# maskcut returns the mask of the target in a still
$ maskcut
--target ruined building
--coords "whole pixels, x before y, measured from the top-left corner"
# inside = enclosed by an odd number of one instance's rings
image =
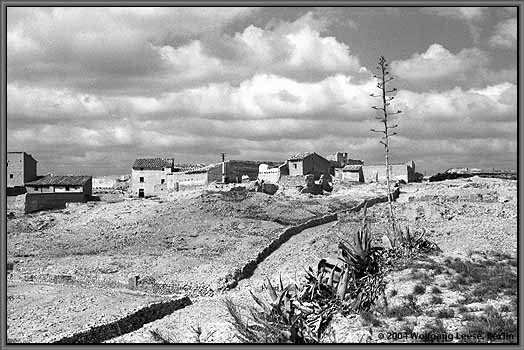
[[[15,195],[25,193],[25,184],[37,178],[37,162],[31,155],[24,152],[7,152],[7,195]]]
[[[411,162],[399,164],[390,164],[390,179],[393,181],[403,181],[407,183],[412,182],[416,180],[415,171],[415,164],[412,160]],[[362,168],[365,183],[374,182],[386,182],[386,166],[383,164],[379,165],[363,165]]]
[[[304,153],[297,154],[289,158],[287,162],[288,164],[289,176],[302,176],[310,174],[314,175],[314,179],[319,179],[321,174],[328,175],[332,172],[332,167],[330,161],[314,152],[310,152]]]
[[[332,154],[326,158],[331,162],[331,163],[334,168],[342,168],[346,166],[347,165],[362,165],[365,163],[361,160],[348,158],[348,153],[346,152],[337,152],[333,154]]]

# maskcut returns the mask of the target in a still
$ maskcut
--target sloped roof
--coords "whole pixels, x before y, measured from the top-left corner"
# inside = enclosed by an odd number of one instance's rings
[[[168,168],[173,167],[174,163],[174,159],[154,158],[149,158],[145,159],[144,158],[140,159],[136,159],[132,167],[134,169],[141,169],[139,168],[148,169],[160,169],[168,167]]]
[[[33,186],[41,186],[58,185],[62,185],[81,186],[93,178],[90,176],[58,176],[48,175],[34,181],[26,183],[26,185]]]
[[[295,160],[302,160],[307,157],[315,153],[313,152],[304,152],[302,153],[298,153],[288,158],[288,160],[292,161]]]

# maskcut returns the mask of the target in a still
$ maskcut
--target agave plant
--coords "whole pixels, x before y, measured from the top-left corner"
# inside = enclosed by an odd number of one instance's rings
[[[253,299],[259,308],[249,308],[250,317],[248,321],[241,317],[239,309],[229,300],[224,301],[229,312],[233,317],[233,324],[239,333],[241,340],[245,342],[284,343],[318,343],[333,313],[334,309],[325,306],[315,300],[309,302],[302,299],[309,298],[312,289],[307,289],[294,283],[288,284],[285,288],[280,278],[279,287],[273,285],[268,278],[264,288],[269,292],[269,303],[250,292]],[[313,298],[317,298],[315,293]]]

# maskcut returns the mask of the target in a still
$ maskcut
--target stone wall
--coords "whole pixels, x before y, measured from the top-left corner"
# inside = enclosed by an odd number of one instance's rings
[[[82,193],[27,193],[25,196],[25,212],[28,213],[40,210],[51,209],[61,209],[66,207],[66,203],[71,202],[85,202],[88,198]]]
[[[362,169],[364,180],[364,182],[368,183],[373,182],[381,182],[381,183],[386,181],[386,165],[363,165]],[[398,181],[402,180],[407,183],[413,181],[414,173],[414,168],[406,164],[395,164],[390,166],[390,179],[393,181]]]
[[[179,309],[191,304],[190,299],[186,296],[173,299],[168,299],[153,303],[130,314],[122,318],[116,320],[112,322],[95,326],[86,331],[74,334],[63,338],[55,342],[55,344],[97,344],[115,337],[132,332],[142,327],[146,324],[164,317]]]
[[[289,175],[285,176],[281,176],[280,180],[279,181],[279,185],[283,186],[284,187],[292,187],[303,186],[305,183],[304,176],[294,176]]]
[[[264,180],[264,182],[268,183],[277,184],[280,179],[281,174],[280,173],[280,169],[278,168],[274,168],[270,169],[264,170],[259,170],[258,177],[259,180]]]
[[[301,232],[306,229],[314,227],[338,220],[338,213],[333,213],[312,219],[300,224],[291,226],[285,229],[282,233],[257,255],[254,259],[250,261],[241,268],[237,269],[232,273],[227,276],[224,282],[224,289],[230,289],[236,287],[239,281],[243,279],[248,278],[252,275],[257,266],[267,257],[293,236]],[[341,212],[357,212],[367,206],[368,208],[378,203],[383,203],[388,201],[388,196],[382,196],[365,200],[356,206],[348,210],[344,210]],[[398,187],[391,195],[392,199],[395,200],[399,197],[400,191]]]
[[[208,184],[208,172],[191,173],[179,172],[180,173],[175,172],[167,176],[166,181],[168,190],[172,191],[181,190],[185,188],[191,188],[205,186]]]

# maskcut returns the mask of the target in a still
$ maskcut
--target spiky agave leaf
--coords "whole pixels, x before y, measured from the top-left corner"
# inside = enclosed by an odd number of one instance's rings
[[[274,288],[271,283],[270,279],[267,277],[266,276],[267,281],[267,285],[266,286],[268,290],[270,296],[273,302],[274,302],[278,299],[277,294]]]

